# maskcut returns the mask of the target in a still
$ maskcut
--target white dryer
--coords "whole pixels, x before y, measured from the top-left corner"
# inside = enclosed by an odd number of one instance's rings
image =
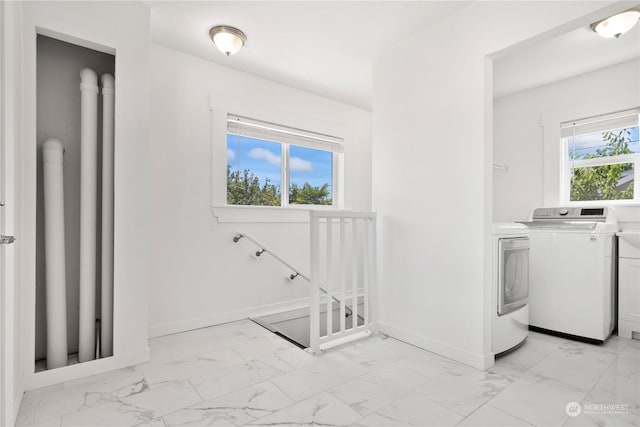
[[[618,226],[614,210],[610,207],[556,207],[552,208],[537,208],[533,210],[529,222],[525,224],[529,227],[531,278],[529,304],[531,329],[599,342],[606,340],[614,328],[616,307],[615,266],[616,233]]]
[[[495,223],[493,227],[492,268],[492,282],[495,286],[492,299],[493,305],[492,328],[492,352],[497,356],[514,349],[523,344],[527,337],[528,331],[529,310],[528,306],[529,278],[529,243],[527,227],[521,224],[511,223]]]

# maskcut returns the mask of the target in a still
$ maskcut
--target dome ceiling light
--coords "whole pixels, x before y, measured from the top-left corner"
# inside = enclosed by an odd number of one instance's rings
[[[209,33],[212,40],[219,50],[229,56],[236,53],[245,45],[247,38],[245,34],[239,29],[229,26],[219,25],[221,26],[215,26],[211,28]]]
[[[604,38],[617,38],[624,34],[633,28],[640,18],[640,7],[636,7],[591,24],[591,29]]]

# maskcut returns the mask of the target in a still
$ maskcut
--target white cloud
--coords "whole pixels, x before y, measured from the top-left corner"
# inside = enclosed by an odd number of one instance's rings
[[[269,163],[275,166],[279,167],[281,163],[280,156],[275,155],[275,154],[268,150],[263,148],[254,148],[249,151],[248,155],[252,158],[258,160],[265,160]]]
[[[290,160],[289,164],[290,170],[295,171],[311,171],[313,168],[312,163],[306,160],[304,160],[298,157],[291,157]]]
[[[231,149],[227,149],[227,163],[228,163],[232,162],[235,158],[235,154],[233,150]]]

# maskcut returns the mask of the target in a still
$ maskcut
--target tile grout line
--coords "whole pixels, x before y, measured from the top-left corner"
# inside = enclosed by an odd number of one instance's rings
[[[515,415],[510,414],[504,411],[499,408],[495,407],[491,405],[486,405],[488,406],[495,410],[500,412],[506,415],[514,418],[524,423],[533,427],[535,427],[535,424],[533,424],[530,422]]]
[[[533,365],[529,367],[515,363],[511,362],[505,362],[515,365],[521,366],[525,368],[516,379],[504,388],[494,395],[473,411],[461,420],[457,425],[463,422],[467,418],[477,411],[482,407],[486,405],[490,406],[490,407],[522,421],[528,424],[534,425],[527,421],[522,419],[515,415],[508,413],[490,405],[487,404],[492,400],[514,384],[514,383],[524,375],[531,372],[531,369],[541,363],[555,351],[560,347],[556,347],[553,351],[550,352],[537,362]],[[490,369],[486,371],[487,373]],[[495,361],[494,364],[495,367]]]
[[[618,353],[616,351],[616,356],[607,366],[607,367],[599,377],[597,381],[588,389],[582,389],[573,385],[565,383],[565,382],[554,378],[543,376],[549,380],[555,381],[563,385],[584,391],[586,393],[579,403],[583,403],[590,393],[607,371],[619,357]],[[567,342],[575,342],[565,339],[563,342],[559,343],[555,349],[549,353],[539,361],[525,370],[520,377],[523,375],[528,373],[534,375],[542,375],[532,371],[532,369],[543,362],[558,350],[562,350],[559,346]],[[487,405],[506,414],[522,421],[528,424],[532,424],[528,421],[524,420],[517,416],[504,411],[491,405],[488,405],[490,401],[512,385],[518,380],[516,379],[513,383],[506,387],[482,405]],[[565,415],[562,420],[562,426],[567,422],[567,416]]]
[[[602,373],[590,388],[582,399],[581,399],[580,403],[583,407],[585,401],[593,391],[597,385],[607,372],[614,364],[614,363],[618,361],[619,357],[619,353],[620,352],[616,351],[616,355],[607,366]],[[566,415],[563,421],[563,426],[570,420]],[[627,347],[630,343],[626,343],[623,349]]]
[[[380,369],[408,358],[410,356],[405,356],[383,365],[375,370],[371,369],[369,371],[340,383],[303,399],[306,400],[323,393],[329,393],[333,397],[351,409],[350,405],[337,397],[333,396],[329,391],[334,388],[374,372],[378,369]],[[422,384],[412,388],[407,392],[397,398],[378,408],[369,414],[365,415],[358,419],[358,422],[371,415],[376,413],[386,407],[393,404],[397,401],[403,399],[412,394],[415,394],[417,389],[435,378],[430,378],[425,377],[425,380]],[[432,354],[444,360],[437,361],[440,363],[452,363],[458,366],[468,367],[468,365],[453,360],[436,354],[427,350],[422,349],[418,347],[412,346],[426,353]],[[458,413],[437,402],[426,396],[423,396],[428,400],[448,412],[455,415],[462,416]],[[388,338],[407,344],[392,337],[388,337]],[[446,372],[436,377],[437,378],[446,375]],[[359,415],[361,414],[352,409],[352,411]],[[469,368],[476,369],[471,367]]]
[[[328,391],[334,388],[373,372],[374,371],[358,362],[354,362],[369,370],[362,374],[348,379],[304,398],[300,400],[296,400],[282,389],[275,383],[272,381],[275,377],[275,376],[266,380],[270,382],[284,394],[292,400],[291,404],[273,412],[274,413],[282,411],[293,406],[298,403],[318,396],[324,393],[327,393],[354,412],[359,415],[359,413],[352,409],[349,405],[333,395]],[[305,370],[306,366],[300,368],[296,368],[292,371],[282,375],[286,375],[298,371]],[[254,421],[261,419],[272,414],[268,414],[264,416],[257,418]],[[394,363],[402,359],[401,358],[393,362],[388,364]],[[340,351],[339,349],[335,349],[336,353]],[[362,416],[358,421],[364,418],[366,416]],[[321,355],[314,355],[314,357],[323,356]]]
[[[246,389],[254,386],[263,382],[270,382],[273,386],[277,388],[287,397],[293,401],[293,399],[284,392],[277,387],[277,385],[271,382],[272,377],[273,378],[277,376],[273,376],[264,380],[251,383],[241,387],[219,395],[213,396],[210,398],[204,399],[200,393],[197,389],[192,383],[190,378],[186,378],[186,379],[194,390],[197,393],[201,400],[200,402],[181,408],[164,415],[160,418],[170,415],[183,410],[189,409],[204,402],[224,397],[234,393],[239,392]],[[237,367],[260,359],[253,359],[248,361],[243,359],[243,362],[240,364],[232,366]],[[294,370],[289,372],[294,372],[296,369],[284,361],[285,360],[280,359]],[[255,418],[252,422],[260,418]],[[269,415],[268,414],[262,417]]]
[[[176,410],[159,417],[166,426],[165,418],[164,417],[200,404],[206,401],[225,396],[232,393],[254,386],[263,381],[254,382],[238,389],[230,391],[227,393],[207,399],[204,399],[200,393],[194,385],[189,377],[184,378],[201,400],[201,401],[191,405],[176,409]],[[228,349],[235,353],[242,361],[232,367],[236,367],[247,364],[258,359],[256,358],[249,360],[246,359],[236,350],[229,345],[213,351]],[[168,351],[174,362],[182,360],[189,357],[196,357],[212,352],[205,352],[188,356],[181,358],[177,358],[169,351]],[[281,359],[286,365],[291,367],[287,362]],[[244,338],[253,338],[248,336]]]
[[[354,410],[345,402],[329,393],[330,390],[353,380],[358,379],[362,377],[375,371],[376,370],[370,369],[368,371],[360,375],[353,377],[328,388],[320,391],[311,395],[300,400],[295,401],[291,404],[285,407],[278,410],[277,412],[284,410],[296,404],[301,402],[312,398],[324,393],[328,393],[347,407],[359,415],[362,415]],[[408,392],[377,409],[369,414],[365,415],[358,419],[358,422],[365,418],[379,411],[387,406],[391,405],[395,402],[410,395],[416,392],[414,391],[421,386],[418,386],[413,388]],[[434,401],[428,397],[425,396],[428,400],[449,412],[456,415],[461,416],[458,412],[453,411],[437,402]],[[458,366],[463,366],[467,367],[467,365],[448,358],[442,358],[448,363],[453,363]],[[400,361],[409,357],[410,356],[405,356],[398,359],[388,363],[379,368],[387,366]],[[426,353],[432,354],[441,357],[443,357],[427,350],[418,347],[412,346]],[[293,400],[295,400],[283,390],[275,383],[273,383],[276,387]],[[296,371],[303,370],[307,367],[297,368]],[[461,420],[459,423],[463,421],[471,414],[469,414]],[[424,383],[426,384],[429,380],[432,380],[432,378],[428,378]],[[358,362],[355,362],[362,366],[368,369],[367,367],[363,365]],[[400,340],[395,340],[402,343],[407,344]],[[478,410],[480,407],[475,409],[472,413]],[[388,339],[396,339],[392,337],[388,337]],[[491,396],[493,397],[486,402],[482,406],[494,397],[496,396]],[[439,376],[445,375],[447,373],[443,373]],[[257,420],[265,417],[261,417],[256,419]],[[274,377],[268,380],[271,381]],[[340,350],[336,350],[337,353]]]
[[[200,399],[200,403],[204,402],[204,400],[202,396],[195,386],[193,384],[190,378],[188,376],[186,379],[189,383],[192,388],[198,396]],[[193,406],[192,404],[191,406]]]

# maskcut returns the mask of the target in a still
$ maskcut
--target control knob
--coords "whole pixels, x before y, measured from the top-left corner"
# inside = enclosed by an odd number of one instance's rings
[[[559,215],[564,216],[566,216],[569,212],[570,211],[566,208],[563,208],[558,211]]]

